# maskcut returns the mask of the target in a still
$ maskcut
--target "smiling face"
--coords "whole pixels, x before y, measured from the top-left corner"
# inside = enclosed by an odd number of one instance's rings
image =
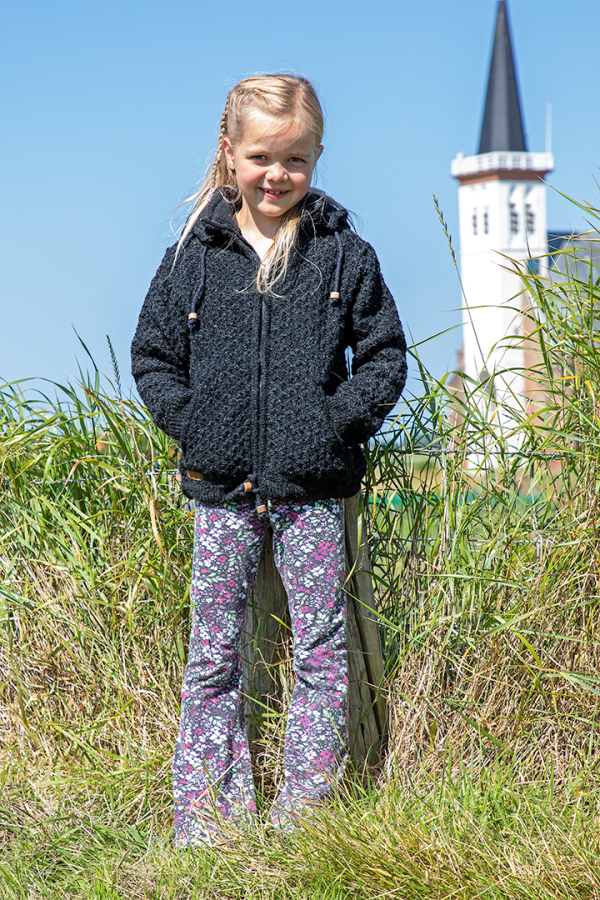
[[[260,116],[250,116],[246,122],[240,143],[233,146],[228,138],[224,138],[224,149],[229,169],[234,172],[242,197],[242,207],[239,218],[249,219],[262,231],[271,231],[279,225],[278,220],[302,199],[309,188],[314,167],[323,149],[321,145],[315,146],[315,136],[294,123],[283,125]]]

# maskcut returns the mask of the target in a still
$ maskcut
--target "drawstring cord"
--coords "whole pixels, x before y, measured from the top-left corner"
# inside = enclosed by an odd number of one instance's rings
[[[342,242],[339,232],[335,231],[335,237],[338,247],[338,253],[333,283],[333,289],[330,293],[330,300],[332,301],[332,305],[337,305],[340,299],[341,277],[344,253]]]
[[[198,328],[198,309],[203,298],[206,278],[206,262],[207,246],[205,245],[202,250],[200,261],[200,276],[198,285],[192,299],[191,310],[188,317],[188,326],[191,332]],[[256,475],[248,475],[246,479],[234,492],[244,494],[253,493],[255,498],[255,508],[256,512],[260,518],[268,517],[268,508],[266,503],[261,498],[255,486],[256,480]],[[194,472],[192,476],[188,471],[188,476],[193,478],[193,480],[203,480],[202,474]]]
[[[258,491],[255,485],[256,480],[256,476],[252,475],[248,475],[245,481],[240,485],[236,489],[235,493],[241,493],[246,494],[250,493],[254,494],[255,500],[255,510],[260,519],[268,516],[268,508],[266,503],[262,500]]]
[[[202,299],[204,294],[206,275],[206,262],[207,246],[205,245],[202,250],[200,262],[200,279],[196,290],[193,296],[191,310],[188,317],[188,325],[191,330],[196,330],[198,326],[198,308]],[[341,278],[344,255],[343,245],[339,232],[335,231],[335,239],[338,246],[338,251],[336,265],[333,282],[333,288],[330,293],[330,299],[333,305],[337,305],[340,299]]]
[[[198,308],[200,303],[203,298],[206,274],[206,263],[207,245],[203,246],[200,264],[200,278],[198,286],[192,298],[192,306],[188,318],[188,326],[191,331],[198,329]]]
[[[198,329],[198,308],[204,294],[206,275],[206,259],[207,247],[204,245],[200,261],[200,279],[192,300],[192,307],[188,317],[188,325],[191,331]],[[234,493],[246,494],[251,493],[255,496],[255,511],[260,518],[268,517],[268,510],[267,503],[263,501],[255,485],[256,475],[248,475],[245,481],[237,487]],[[333,305],[338,305],[340,297],[341,278],[344,254],[342,241],[339,233],[336,230],[335,235],[338,251],[333,283],[333,289],[330,293],[330,300]]]

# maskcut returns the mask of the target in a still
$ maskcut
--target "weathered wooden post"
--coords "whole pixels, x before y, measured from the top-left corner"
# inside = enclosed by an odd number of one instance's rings
[[[383,674],[383,664],[378,624],[373,612],[374,599],[368,547],[363,539],[359,547],[358,499],[358,495],[345,501],[346,545],[347,639],[350,677],[349,694],[349,734],[351,755],[355,765],[376,764],[379,760],[387,729],[385,700],[380,690]],[[271,529],[266,536],[257,576],[245,619],[245,644],[243,652],[244,685],[250,744],[254,747],[261,734],[261,721],[266,705],[281,693],[276,670],[291,653],[291,646],[286,592],[274,562]]]

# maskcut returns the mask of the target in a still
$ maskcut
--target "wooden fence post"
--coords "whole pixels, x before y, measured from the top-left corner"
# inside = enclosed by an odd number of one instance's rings
[[[374,597],[368,548],[364,541],[365,529],[358,529],[358,495],[345,501],[346,544],[347,642],[350,680],[349,689],[349,735],[351,756],[355,766],[378,764],[387,733],[386,703],[380,688],[383,677],[383,664],[378,623],[373,613]],[[271,528],[266,535],[254,588],[248,605],[244,627],[243,677],[250,745],[254,747],[262,732],[261,723],[265,709],[272,698],[280,696],[281,688],[276,670],[291,654],[291,637],[286,593],[274,562]]]

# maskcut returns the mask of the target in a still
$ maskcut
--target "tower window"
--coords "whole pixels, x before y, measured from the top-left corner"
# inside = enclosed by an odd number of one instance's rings
[[[478,232],[477,213],[476,209],[473,210],[472,220],[473,234],[477,235]]]
[[[533,208],[530,204],[526,204],[526,230],[528,234],[534,233],[535,228],[535,214]]]
[[[483,221],[484,233],[487,235],[489,232],[489,217],[487,208],[486,208],[483,215]]]
[[[510,231],[512,235],[518,234],[519,228],[519,219],[516,204],[512,203],[511,202],[510,207]]]

